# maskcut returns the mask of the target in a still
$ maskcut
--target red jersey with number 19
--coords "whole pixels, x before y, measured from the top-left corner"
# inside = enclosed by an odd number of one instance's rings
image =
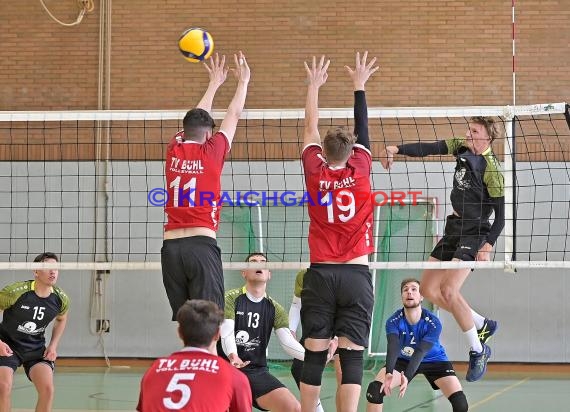
[[[202,144],[189,140],[183,140],[183,131],[179,131],[168,145],[165,170],[168,198],[164,209],[168,219],[165,230],[193,227],[204,227],[217,231],[218,227],[221,208],[220,202],[221,178],[225,157],[230,148],[227,138],[220,130]]]
[[[308,239],[311,263],[324,262],[346,262],[357,257],[373,253],[373,238],[372,234],[373,212],[370,178],[372,163],[370,152],[363,146],[356,144],[344,168],[331,168],[323,158],[321,145],[311,144],[304,148],[302,155],[306,187],[309,196],[308,207],[310,222]]]
[[[186,348],[181,351],[173,353],[169,357],[157,359],[147,371],[141,380],[141,390],[137,410],[143,412],[181,411],[186,412],[252,412],[252,401],[250,385],[245,375],[220,357],[198,348]]]

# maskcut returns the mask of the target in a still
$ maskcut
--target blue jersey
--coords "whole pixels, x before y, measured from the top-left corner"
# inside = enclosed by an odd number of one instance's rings
[[[404,313],[404,308],[397,311],[386,321],[386,335],[393,334],[398,335],[400,343],[400,352],[398,357],[409,361],[413,353],[418,344],[422,341],[427,341],[433,343],[432,347],[423,358],[422,363],[448,361],[445,350],[438,340],[442,329],[440,320],[432,313],[424,308],[422,308],[421,318],[417,324],[411,325],[407,320]]]

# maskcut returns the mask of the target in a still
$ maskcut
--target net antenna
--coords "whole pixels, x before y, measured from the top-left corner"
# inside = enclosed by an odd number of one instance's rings
[[[515,8],[515,0],[512,0],[512,103],[514,110],[515,108],[514,116],[516,116],[516,31]]]
[[[517,210],[515,205],[516,193],[516,144],[515,133],[516,121],[512,121],[517,117],[516,104],[516,37],[515,0],[512,0],[512,114],[507,115],[507,123],[505,128],[507,132],[507,137],[505,140],[505,169],[510,170],[511,179],[508,179],[509,174],[506,175],[507,179],[505,183],[505,232],[512,235],[506,238],[505,256],[506,270],[513,272],[516,271],[510,262],[516,261],[516,232]]]

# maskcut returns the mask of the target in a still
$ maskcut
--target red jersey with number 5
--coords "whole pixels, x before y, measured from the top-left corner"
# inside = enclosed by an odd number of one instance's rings
[[[202,144],[189,140],[184,140],[182,131],[175,135],[168,146],[165,168],[166,186],[168,196],[165,208],[167,219],[165,230],[193,227],[204,227],[217,231],[218,227],[221,207],[220,203],[221,175],[226,155],[229,150],[229,143],[223,132],[217,132]]]
[[[311,262],[346,262],[354,258],[372,253],[374,249],[372,232],[373,212],[370,177],[372,165],[371,154],[366,147],[356,144],[344,168],[331,168],[323,158],[321,145],[311,144],[304,148],[302,155],[306,187],[309,196],[308,207],[310,222],[308,239]]]
[[[252,412],[252,396],[249,383],[245,375],[220,357],[198,348],[186,348],[181,351],[173,353],[169,357],[156,359],[141,380],[141,389],[137,410],[143,412],[181,411],[186,412]]]

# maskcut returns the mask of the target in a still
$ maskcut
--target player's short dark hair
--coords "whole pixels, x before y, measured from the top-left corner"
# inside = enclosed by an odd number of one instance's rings
[[[194,300],[188,300],[179,308],[176,318],[179,324],[180,333],[185,346],[202,347],[207,347],[211,344],[214,337],[218,331],[224,319],[224,312],[214,303],[210,301],[196,299]]]
[[[50,252],[45,252],[41,254],[40,254],[34,258],[34,263],[37,263],[46,261],[48,259],[52,259],[56,261],[57,262],[59,262],[58,256],[54,253]]]
[[[404,288],[406,284],[411,283],[416,283],[419,285],[420,285],[420,281],[415,278],[407,278],[403,280],[402,280],[400,288],[401,293],[403,292],[403,288]]]
[[[249,259],[254,256],[261,256],[268,260],[267,256],[262,252],[252,252],[246,257],[245,262],[249,262]]]
[[[198,108],[194,108],[187,112],[183,120],[183,124],[184,134],[185,138],[190,139],[194,139],[202,136],[204,132],[213,130],[212,129],[216,126],[213,118],[206,110]]]
[[[500,122],[495,120],[495,118],[488,116],[475,116],[470,118],[470,122],[484,126],[492,142],[496,139],[500,137],[502,133]]]
[[[323,140],[323,150],[327,160],[327,162],[332,162],[345,161],[349,157],[354,145],[356,141],[355,135],[343,127],[336,127],[328,130]]]

